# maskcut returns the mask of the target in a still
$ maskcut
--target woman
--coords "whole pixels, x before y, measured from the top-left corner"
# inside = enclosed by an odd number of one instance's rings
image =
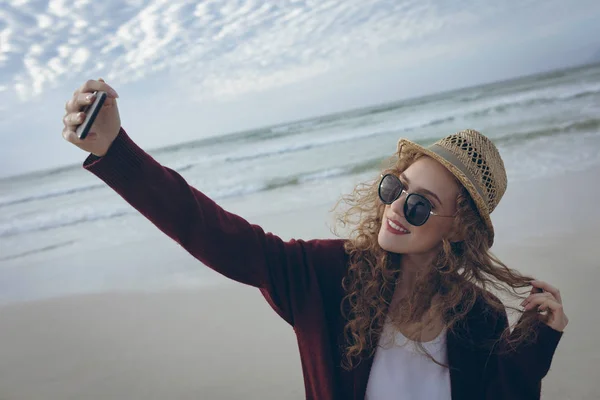
[[[539,399],[542,381],[547,372],[567,321],[558,290],[546,283],[523,276],[502,264],[489,253],[495,234],[489,215],[495,209],[507,186],[504,165],[493,143],[477,132],[469,130],[450,135],[427,149],[402,139],[389,169],[372,183],[360,186],[345,200],[348,205],[341,220],[353,228],[348,239],[284,241],[218,206],[200,191],[188,185],[178,173],[159,164],[133,142],[121,126],[114,89],[100,80],[86,82],[67,103],[62,137],[90,153],[83,166],[105,182],[149,220],[204,264],[233,280],[258,287],[273,309],[294,328],[298,340],[307,399]],[[82,107],[93,101],[93,91],[105,91],[110,95],[85,141],[78,139],[74,131],[83,120]],[[518,289],[534,286],[522,304],[525,309],[515,328],[510,330],[504,305],[488,289],[504,290],[501,294],[518,296]]]

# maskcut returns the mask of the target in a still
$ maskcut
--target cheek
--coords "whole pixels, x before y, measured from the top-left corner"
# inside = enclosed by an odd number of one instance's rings
[[[419,227],[413,227],[412,231],[415,237],[426,242],[431,243],[440,241],[449,234],[452,224],[446,221],[432,217],[423,225]]]

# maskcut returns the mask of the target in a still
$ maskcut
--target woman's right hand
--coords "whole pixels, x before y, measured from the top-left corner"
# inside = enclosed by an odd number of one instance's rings
[[[85,151],[100,157],[104,156],[120,131],[121,123],[116,100],[118,95],[114,89],[107,84],[101,79],[97,80],[89,80],[74,92],[73,96],[65,105],[66,113],[63,118],[64,128],[62,132],[63,138],[77,146]],[[75,132],[76,128],[84,121],[85,115],[82,111],[82,108],[90,104],[94,101],[93,93],[96,91],[105,91],[108,95],[89,132],[86,138],[81,141]]]

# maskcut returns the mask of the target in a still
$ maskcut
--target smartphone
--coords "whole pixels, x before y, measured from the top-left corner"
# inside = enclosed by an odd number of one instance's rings
[[[77,127],[76,132],[78,138],[83,140],[88,134],[91,127],[101,108],[107,97],[107,93],[102,91],[94,92],[95,98],[93,103],[85,107],[83,111],[85,114],[85,120]]]

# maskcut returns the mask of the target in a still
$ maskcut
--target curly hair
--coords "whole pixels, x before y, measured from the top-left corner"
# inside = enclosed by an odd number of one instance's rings
[[[466,316],[479,298],[499,313],[505,313],[507,307],[520,314],[519,329],[511,332],[509,326],[500,338],[508,344],[516,345],[535,336],[535,330],[530,328],[541,320],[536,313],[525,313],[514,307],[505,305],[487,289],[491,289],[513,298],[526,298],[530,291],[518,291],[529,286],[531,278],[509,268],[491,253],[487,240],[486,228],[469,193],[463,187],[457,199],[457,212],[453,228],[462,241],[452,242],[444,239],[431,268],[425,270],[416,280],[414,290],[390,312],[390,306],[396,285],[400,278],[400,255],[385,251],[378,245],[378,234],[382,223],[385,206],[378,198],[378,179],[355,186],[353,193],[342,197],[338,205],[343,202],[349,207],[337,217],[342,226],[351,228],[345,246],[350,261],[347,273],[342,283],[345,294],[340,308],[346,320],[344,331],[345,340],[342,367],[349,370],[363,358],[373,356],[388,313],[394,315],[393,321],[396,326],[407,323],[419,325],[430,311],[440,315],[445,328],[451,331],[458,322]],[[408,168],[421,155],[413,152],[400,159],[395,156],[388,160],[391,165],[384,171],[399,174]],[[438,363],[417,340],[417,344],[434,362]]]

